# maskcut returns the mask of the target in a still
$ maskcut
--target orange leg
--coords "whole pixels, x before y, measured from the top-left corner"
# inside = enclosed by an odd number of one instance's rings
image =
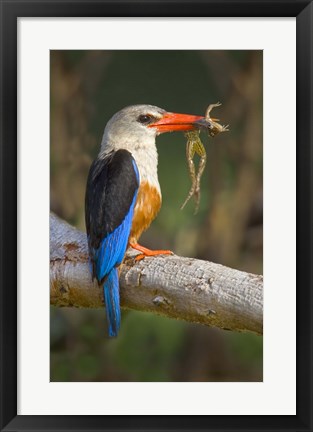
[[[172,251],[168,250],[151,250],[142,246],[137,243],[130,243],[129,245],[134,249],[135,249],[141,252],[141,254],[137,255],[135,259],[137,261],[141,260],[147,256],[166,255],[172,255],[173,253]]]

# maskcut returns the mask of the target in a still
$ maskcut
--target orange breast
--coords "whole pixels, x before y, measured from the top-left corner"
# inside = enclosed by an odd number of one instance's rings
[[[133,217],[132,226],[130,235],[129,240],[130,243],[136,243],[143,232],[149,227],[151,223],[155,218],[161,206],[161,197],[159,192],[156,188],[152,186],[147,182],[141,182],[139,189]]]

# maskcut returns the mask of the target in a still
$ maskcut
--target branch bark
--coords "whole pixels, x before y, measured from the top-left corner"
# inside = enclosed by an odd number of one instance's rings
[[[120,285],[121,307],[143,311],[148,311],[170,317],[236,331],[251,331],[262,335],[263,319],[263,276],[244,272],[206,261],[176,256],[162,256],[147,258],[138,262],[134,259],[137,253],[130,248],[120,269]],[[97,284],[92,282],[89,267],[86,234],[69,225],[51,213],[50,218],[50,304],[57,306],[67,306],[93,308],[103,307],[103,291]]]

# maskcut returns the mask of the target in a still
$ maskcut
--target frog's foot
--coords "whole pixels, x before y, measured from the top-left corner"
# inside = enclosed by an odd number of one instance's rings
[[[211,112],[213,108],[218,107],[222,105],[220,102],[218,102],[214,104],[210,104],[207,109],[206,112],[205,116],[207,120],[210,120],[211,119],[210,116],[210,112]],[[218,121],[218,119],[212,119],[214,121]]]
[[[199,208],[200,200],[200,186],[198,182],[195,182],[193,186],[191,188],[185,201],[181,207],[180,209],[182,210],[190,199],[192,197],[194,197],[196,206],[195,207],[194,215],[197,214]]]
[[[184,202],[180,208],[180,210],[183,210],[186,205],[192,196],[194,196],[196,192],[196,187],[194,183],[190,190]]]

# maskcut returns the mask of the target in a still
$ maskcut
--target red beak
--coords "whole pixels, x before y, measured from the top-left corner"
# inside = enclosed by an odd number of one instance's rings
[[[205,118],[202,116],[198,116],[185,114],[171,113],[166,113],[160,120],[149,125],[148,127],[153,127],[157,129],[158,133],[170,132],[175,131],[186,131],[195,129],[198,127],[194,124],[198,121]]]

